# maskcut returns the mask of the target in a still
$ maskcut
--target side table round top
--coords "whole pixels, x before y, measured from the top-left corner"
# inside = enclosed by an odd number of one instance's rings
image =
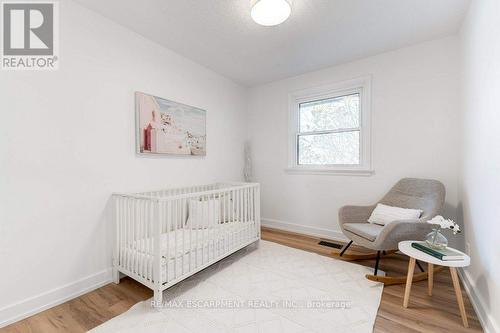
[[[417,249],[412,247],[411,243],[418,241],[403,241],[398,243],[398,249],[404,254],[421,261],[441,266],[452,267],[465,267],[470,265],[470,257],[464,253],[453,248],[449,248],[460,253],[464,256],[464,260],[444,261],[437,258],[427,254]]]

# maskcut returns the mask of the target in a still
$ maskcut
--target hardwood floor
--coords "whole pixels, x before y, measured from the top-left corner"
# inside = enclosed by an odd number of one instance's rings
[[[374,332],[378,333],[429,332],[482,332],[478,319],[464,290],[465,306],[468,317],[470,328],[466,329],[462,325],[459,309],[456,301],[452,281],[448,270],[444,270],[434,276],[433,296],[428,296],[427,281],[415,282],[412,287],[410,301],[408,309],[403,308],[404,285],[385,286],[375,325]],[[0,333],[13,333],[84,332],[126,311],[134,304],[152,297],[152,291],[129,278],[122,278],[120,285],[110,284],[55,307],[1,329]],[[318,245],[319,238],[265,228],[263,228],[262,239],[327,256],[331,254],[334,250],[330,247]],[[389,275],[405,275],[408,267],[408,257],[395,254],[381,260],[379,268]],[[348,252],[355,253],[365,253],[368,251],[353,245]],[[373,266],[373,259],[355,262],[364,265]]]
[[[413,283],[411,291],[411,295],[408,308],[403,308],[403,301],[405,284],[399,285],[385,286],[375,325],[374,332],[378,333],[397,332],[483,332],[474,310],[463,288],[465,307],[468,317],[470,328],[464,328],[455,296],[451,277],[448,268],[434,275],[433,296],[428,296],[427,280]],[[329,247],[318,245],[319,238],[271,229],[263,227],[262,239],[328,256],[335,250]],[[386,272],[388,276],[406,275],[408,267],[408,257],[396,253],[381,259],[379,269]],[[368,250],[352,245],[346,253],[366,253]],[[352,262],[372,267],[374,266],[374,260],[365,260]]]
[[[69,332],[74,333],[85,332],[126,311],[133,305],[149,298],[153,295],[152,290],[127,277],[122,279],[119,285],[112,283],[67,302],[15,323],[0,330],[1,333],[36,333]]]

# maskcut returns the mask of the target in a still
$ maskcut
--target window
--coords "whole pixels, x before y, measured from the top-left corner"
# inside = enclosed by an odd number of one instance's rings
[[[305,173],[344,173],[371,174],[370,157],[369,90],[370,86],[370,78],[364,78],[299,92],[290,95],[290,161],[288,171]]]

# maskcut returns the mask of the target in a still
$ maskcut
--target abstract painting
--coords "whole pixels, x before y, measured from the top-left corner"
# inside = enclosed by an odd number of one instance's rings
[[[202,156],[206,155],[206,111],[201,109],[154,96],[139,92],[135,92],[136,104],[137,152],[141,154],[193,155],[197,155]]]

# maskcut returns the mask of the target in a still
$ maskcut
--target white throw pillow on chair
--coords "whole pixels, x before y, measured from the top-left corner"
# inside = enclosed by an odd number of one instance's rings
[[[388,223],[398,220],[412,220],[419,219],[423,211],[419,209],[410,209],[390,206],[378,203],[367,222],[385,226]]]

